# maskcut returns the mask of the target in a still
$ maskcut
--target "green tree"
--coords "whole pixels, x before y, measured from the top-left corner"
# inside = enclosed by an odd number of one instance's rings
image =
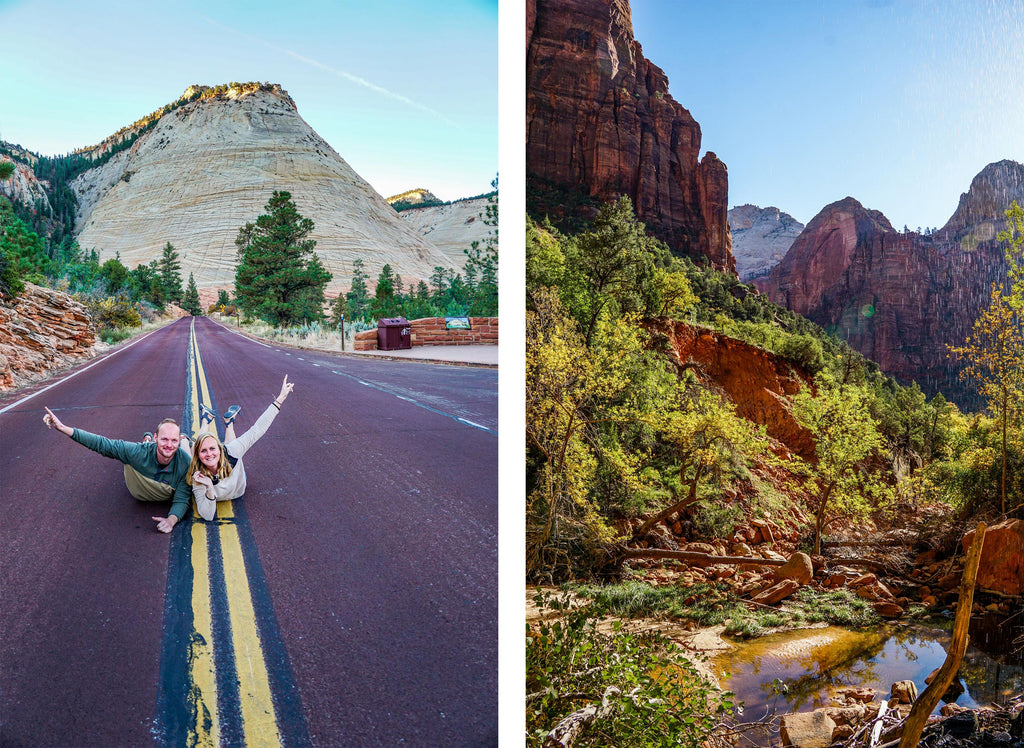
[[[1024,309],[1015,305],[1012,296],[1005,294],[1003,285],[993,283],[990,292],[990,304],[975,321],[971,332],[963,346],[949,348],[951,352],[965,361],[960,377],[975,382],[979,392],[986,398],[989,407],[999,420],[1001,432],[1001,462],[1000,497],[1001,513],[1006,511],[1008,461],[1008,430],[1012,414],[1019,411],[1024,385],[1024,335],[1022,331],[1022,316]]]
[[[163,249],[162,255],[158,261],[158,270],[161,283],[163,287],[166,300],[176,304],[181,302],[183,294],[181,272],[181,266],[178,253],[169,241]]]
[[[332,306],[332,310],[330,323],[335,326],[339,326],[348,316],[348,306],[345,294],[339,293]]]
[[[227,290],[223,289],[219,289],[218,292],[217,305],[223,307],[229,306],[231,302]]]
[[[820,554],[822,533],[828,522],[866,514],[874,507],[884,502],[891,496],[888,487],[863,467],[864,461],[878,453],[884,443],[867,405],[868,395],[863,388],[851,386],[840,387],[828,376],[820,375],[815,379],[816,395],[810,387],[804,387],[792,400],[792,412],[798,423],[809,431],[814,439],[817,461],[806,465],[810,477],[811,491],[815,505],[814,554]]]
[[[591,229],[566,242],[564,247],[565,267],[561,286],[563,302],[580,322],[586,344],[590,343],[597,321],[605,308],[614,308],[615,313],[643,312],[656,303],[655,267],[657,258],[667,252],[662,244],[646,234],[644,224],[636,219],[630,199],[625,197],[601,207]]]
[[[0,180],[7,180],[11,178],[15,171],[16,167],[15,163],[12,161],[0,161]]]
[[[238,258],[235,280],[235,295],[241,309],[276,326],[295,325],[323,318],[324,290],[331,277],[314,252],[315,240],[308,238],[314,228],[313,221],[300,215],[288,191],[274,191],[265,207],[266,213],[258,217],[255,223],[241,227],[236,238]]]
[[[678,746],[696,747],[718,745],[714,738],[733,709],[733,694],[717,690],[662,632],[657,631],[629,632],[618,623],[609,628],[600,625],[607,620],[609,610],[595,603],[581,605],[565,596],[558,598],[539,591],[535,600],[542,613],[540,621],[526,632],[526,745],[531,748],[572,744],[580,748]],[[587,706],[597,718],[573,721],[575,742],[569,735],[567,718]]]
[[[182,304],[182,308],[187,312],[193,316],[202,316],[202,309],[196,284],[192,273],[190,273],[187,287],[183,295]]]
[[[362,259],[356,259],[353,263],[353,270],[352,279],[349,291],[345,293],[346,302],[353,319],[365,320],[369,312],[369,293],[367,283],[368,278]]]
[[[376,283],[373,302],[371,306],[371,313],[373,317],[389,317],[394,316],[397,310],[397,298],[395,286],[395,276],[390,265],[386,263],[381,270]]]
[[[487,203],[482,219],[483,223],[491,228],[483,242],[473,241],[469,250],[464,250],[467,257],[464,266],[465,283],[471,296],[469,313],[475,316],[497,316],[498,305],[498,177],[491,184],[495,191],[487,197]]]
[[[100,274],[106,284],[108,293],[112,295],[125,288],[129,285],[129,270],[120,262],[119,253],[116,257],[109,259],[103,263],[100,269]]]

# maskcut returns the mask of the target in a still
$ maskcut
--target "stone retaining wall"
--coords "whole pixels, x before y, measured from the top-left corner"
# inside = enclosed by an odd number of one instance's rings
[[[432,317],[413,320],[410,323],[410,335],[412,346],[447,345],[498,344],[498,317],[469,317],[470,330],[449,330],[445,328],[446,321],[444,317]],[[354,337],[354,349],[358,351],[377,350],[378,333],[377,328],[356,333]]]

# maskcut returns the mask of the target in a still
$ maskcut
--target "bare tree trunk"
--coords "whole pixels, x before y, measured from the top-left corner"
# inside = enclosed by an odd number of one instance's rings
[[[592,704],[574,712],[561,720],[549,733],[544,744],[544,748],[570,748],[589,725],[598,720],[606,718],[615,711],[615,704],[611,702],[611,697],[620,693],[619,689],[613,686],[609,686],[604,693],[601,705]]]
[[[961,665],[969,639],[968,632],[977,572],[986,529],[985,523],[979,523],[971,546],[968,552],[959,591],[959,599],[950,647],[946,659],[931,683],[915,702],[905,723],[898,748],[914,748],[918,743],[929,716],[952,682]]]
[[[678,551],[659,549],[641,549],[625,548],[620,550],[620,559],[636,558],[669,559],[685,561],[698,566],[706,566],[718,564],[747,564],[769,566],[784,566],[788,560],[771,559],[749,556],[720,556],[692,551]]]
[[[697,496],[698,484],[703,471],[699,461],[695,467],[695,474],[686,498],[679,501],[662,511],[648,519],[633,533],[632,539],[636,540],[643,537],[652,527],[672,514],[697,501]]]

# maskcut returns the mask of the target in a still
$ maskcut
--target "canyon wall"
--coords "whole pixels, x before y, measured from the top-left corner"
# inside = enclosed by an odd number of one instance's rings
[[[665,241],[676,253],[707,260],[714,268],[735,273],[728,219],[728,178],[726,165],[710,151],[701,158],[701,129],[690,113],[670,96],[666,74],[643,56],[640,43],[634,39],[629,5],[626,0],[527,0],[526,160],[529,189],[527,207],[536,218],[579,210],[593,217],[593,206],[558,205],[558,198],[532,199],[539,191],[566,190],[582,192],[600,204],[627,195],[651,233]]]
[[[917,381],[926,393],[942,392],[963,406],[974,407],[979,403],[968,386],[957,377],[961,366],[948,356],[948,345],[962,345],[980,311],[988,305],[990,284],[1005,278],[1007,263],[997,235],[1005,226],[1005,211],[1012,201],[1024,202],[1024,166],[1009,160],[988,165],[976,176],[947,225],[929,235],[896,231],[882,213],[867,209],[851,196],[829,205],[810,221],[784,258],[766,278],[757,279],[756,284],[777,303],[798,312],[847,340],[852,346],[903,382]]]

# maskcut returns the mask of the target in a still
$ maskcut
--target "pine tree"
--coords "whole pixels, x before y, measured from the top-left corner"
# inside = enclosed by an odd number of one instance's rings
[[[368,312],[369,302],[369,292],[366,282],[368,277],[365,271],[362,259],[356,259],[353,263],[353,274],[350,289],[345,295],[348,308],[353,319],[365,319]]]
[[[202,316],[202,310],[197,289],[192,272],[190,274],[187,287],[183,295],[182,308],[187,312],[193,316]]]
[[[397,301],[395,285],[395,276],[390,265],[385,263],[378,277],[371,310],[374,317],[393,317],[397,308]]]
[[[181,270],[178,253],[169,241],[164,248],[162,256],[158,262],[158,268],[160,279],[164,289],[164,295],[167,301],[174,303],[180,303],[183,296]]]
[[[238,248],[238,263],[235,280],[235,293],[239,306],[248,314],[254,315],[276,326],[294,325],[323,319],[324,290],[331,277],[314,252],[316,241],[308,238],[314,228],[313,221],[300,215],[288,191],[275,191],[265,207],[266,213],[240,229],[235,243]]]
[[[336,326],[340,325],[343,320],[348,317],[348,307],[345,294],[339,293],[332,306],[332,312],[330,321],[332,325]]]

